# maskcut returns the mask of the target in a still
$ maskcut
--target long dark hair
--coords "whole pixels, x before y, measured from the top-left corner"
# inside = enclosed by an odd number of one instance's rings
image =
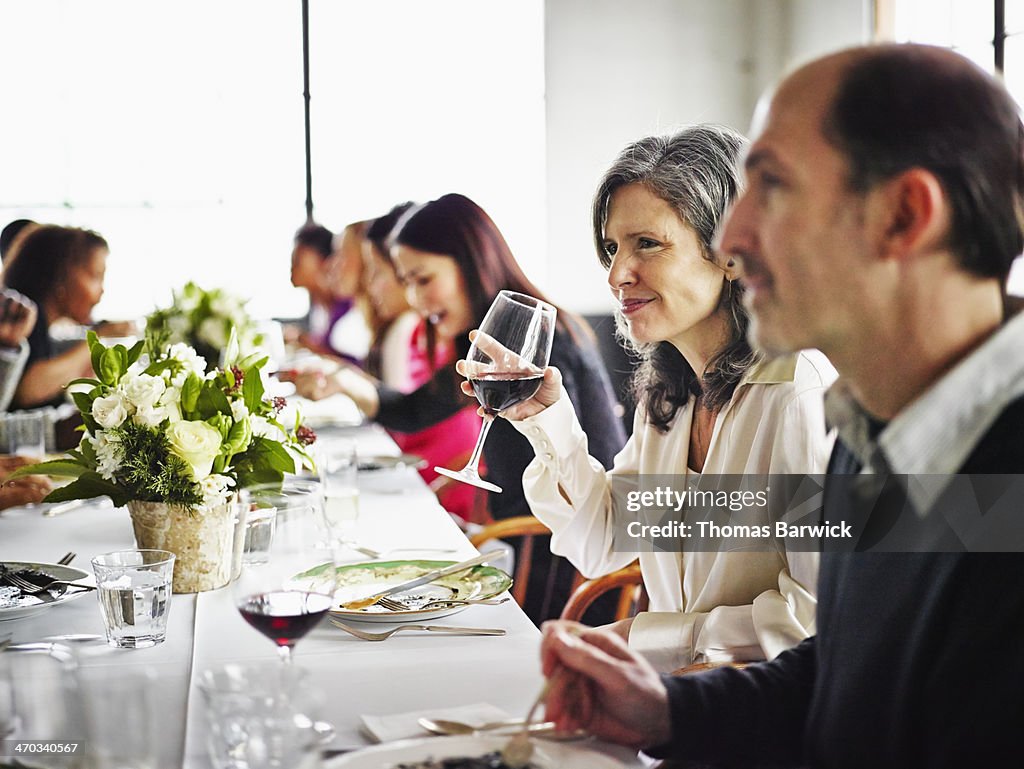
[[[682,221],[698,235],[704,258],[714,261],[713,243],[724,214],[740,189],[737,156],[746,142],[742,136],[726,127],[710,125],[692,126],[670,136],[647,137],[627,146],[601,180],[593,202],[592,219],[594,241],[601,263],[608,269],[612,260],[603,245],[610,201],[615,191],[629,184],[641,184],[670,205]],[[661,433],[668,430],[678,410],[687,403],[692,393],[709,409],[719,410],[731,397],[741,377],[758,357],[745,338],[749,319],[742,302],[743,288],[737,281],[727,283],[720,301],[731,327],[730,342],[709,360],[703,377],[698,377],[679,350],[668,341],[640,344],[631,339],[622,313],[616,313],[617,330],[625,346],[639,361],[632,382],[633,398],[645,409],[648,421]]]
[[[42,307],[62,284],[64,278],[71,267],[85,264],[98,247],[109,251],[107,243],[103,237],[91,230],[53,225],[41,225],[27,234],[5,264],[2,277],[4,286],[17,290]]]
[[[522,271],[500,231],[489,215],[478,205],[466,196],[450,193],[408,211],[399,221],[392,232],[391,243],[430,253],[444,255],[453,259],[464,279],[475,325],[480,325],[490,305],[501,290],[506,289],[530,295],[552,304]],[[570,321],[564,311],[559,308],[557,326],[568,333],[577,342],[584,322],[574,317]],[[432,356],[436,341],[436,334],[432,325],[427,326],[428,350]]]

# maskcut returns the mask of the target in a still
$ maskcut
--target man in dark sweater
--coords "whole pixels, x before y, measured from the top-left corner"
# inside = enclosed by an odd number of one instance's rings
[[[912,767],[1024,766],[1024,554],[984,552],[944,535],[934,523],[962,513],[953,493],[957,474],[1024,474],[1024,315],[1004,291],[1010,267],[1022,246],[1022,128],[1016,106],[1000,84],[962,57],[940,48],[892,45],[849,50],[814,62],[784,80],[763,112],[746,163],[749,184],[721,234],[722,257],[740,262],[752,313],[752,338],[770,353],[815,347],[828,354],[841,376],[826,398],[826,416],[839,433],[825,490],[824,517],[834,520],[861,513],[857,489],[877,477],[909,527],[908,552],[824,552],[821,561],[816,635],[767,663],[676,678],[659,678],[647,664],[610,635],[560,623],[547,624],[542,651],[545,673],[558,672],[549,701],[549,718],[659,755],[724,764],[892,769]],[[893,478],[931,478],[930,482],[893,483]]]

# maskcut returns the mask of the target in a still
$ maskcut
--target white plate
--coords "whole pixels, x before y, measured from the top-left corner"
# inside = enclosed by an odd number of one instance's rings
[[[387,769],[402,762],[480,756],[492,751],[499,750],[510,740],[507,736],[467,736],[433,737],[399,741],[371,747],[337,758],[325,764],[325,769]],[[624,769],[624,763],[577,743],[559,743],[544,741],[536,741],[533,763],[542,769]]]
[[[364,598],[433,570],[454,564],[450,559],[444,561],[417,559],[358,563],[338,566],[339,584],[335,594],[335,608],[330,611],[332,615],[345,622],[351,621],[397,623],[438,618],[466,610],[468,606],[462,605],[425,609],[416,608],[432,600],[491,598],[504,592],[511,587],[512,581],[508,574],[491,566],[477,566],[467,571],[426,584],[395,596],[412,607],[406,611],[392,611],[376,605],[357,610],[342,609],[340,604]]]
[[[73,600],[91,591],[77,591],[73,587],[48,603],[35,596],[21,596],[18,605],[0,609],[0,621],[17,619],[35,614],[57,605]],[[69,566],[32,562],[24,562],[2,561],[1,565],[15,570],[22,569],[33,569],[58,579],[80,581],[94,584],[91,574]]]

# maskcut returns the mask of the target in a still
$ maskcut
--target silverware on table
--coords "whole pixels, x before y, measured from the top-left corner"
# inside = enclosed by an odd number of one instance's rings
[[[382,641],[401,631],[420,631],[448,635],[475,636],[481,635],[488,636],[502,636],[507,633],[504,629],[494,628],[457,627],[449,626],[410,624],[401,625],[391,630],[380,632],[371,632],[358,629],[338,621],[331,616],[330,621],[332,625],[360,639],[370,641]]]

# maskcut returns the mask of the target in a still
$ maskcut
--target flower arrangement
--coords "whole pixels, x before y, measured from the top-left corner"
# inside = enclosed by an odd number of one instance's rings
[[[173,344],[187,344],[206,360],[209,368],[217,366],[233,332],[237,335],[240,349],[246,354],[254,352],[263,341],[245,307],[246,301],[222,289],[205,290],[193,282],[188,282],[179,290],[173,292],[173,301],[170,307],[156,310],[146,318],[146,349],[151,356]]]
[[[263,483],[279,483],[285,475],[313,465],[307,448],[317,438],[312,430],[302,425],[299,413],[287,427],[284,421],[285,399],[266,399],[260,369],[268,361],[253,354],[240,359],[235,337],[229,337],[227,355],[235,364],[207,372],[205,359],[184,343],[173,344],[145,363],[141,341],[129,349],[120,344],[107,348],[92,331],[88,338],[95,378],[74,380],[71,385],[83,385],[89,389],[72,393],[85,425],[80,445],[63,459],[41,463],[19,471],[74,478],[71,483],[52,492],[45,500],[51,502],[108,495],[118,507],[132,500],[176,505],[193,510],[212,507],[228,501],[236,489]]]

